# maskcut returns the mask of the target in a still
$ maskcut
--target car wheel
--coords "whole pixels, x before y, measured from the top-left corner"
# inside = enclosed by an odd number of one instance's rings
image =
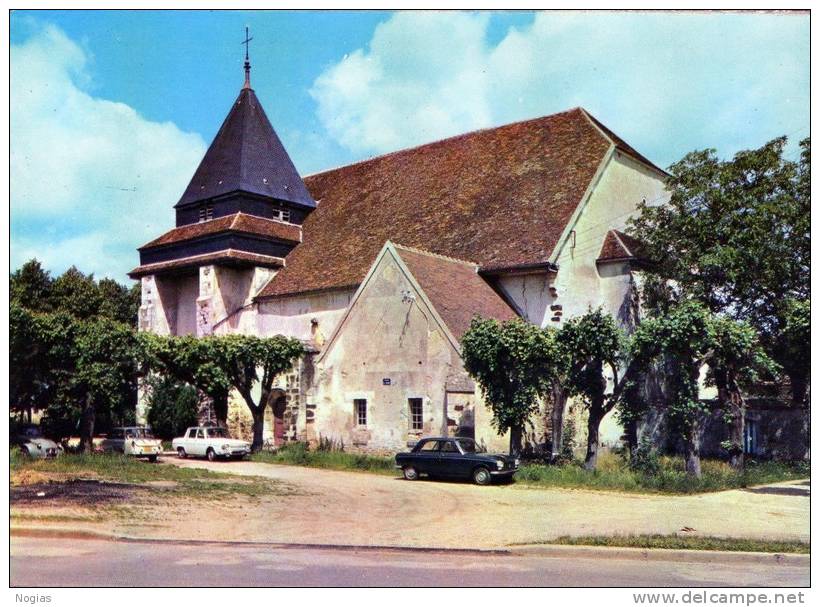
[[[474,482],[478,485],[488,485],[491,481],[491,475],[488,469],[484,467],[479,467],[474,470],[473,474],[473,478]]]
[[[404,478],[407,480],[412,481],[416,480],[420,477],[417,471],[413,466],[407,466],[402,468]]]
[[[153,463],[157,462],[157,455],[150,455],[148,458],[149,462]]]
[[[212,462],[215,461],[216,457],[216,453],[215,453],[214,449],[210,448],[207,451],[206,456],[207,454],[207,459]]]
[[[179,447],[177,450],[178,457],[183,459],[187,457],[187,454],[184,448],[183,447]]]

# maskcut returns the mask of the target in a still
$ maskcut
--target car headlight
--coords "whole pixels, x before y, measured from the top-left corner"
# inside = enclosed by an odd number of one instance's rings
[[[518,467],[520,466],[520,459],[516,458],[515,461],[515,466]]]
[[[499,460],[495,463],[497,464],[497,468],[500,470],[504,468],[504,462],[500,460]]]

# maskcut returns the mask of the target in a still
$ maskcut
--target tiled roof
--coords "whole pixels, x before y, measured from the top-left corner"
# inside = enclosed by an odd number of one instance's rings
[[[635,238],[628,235],[618,230],[608,230],[600,252],[596,262],[628,260],[631,259],[639,260],[644,258],[642,254],[643,248],[641,242]]]
[[[364,277],[372,260],[387,240],[470,261],[485,269],[547,262],[565,228],[611,146],[617,145],[581,108],[559,114],[465,134],[307,177],[304,182],[319,205],[303,223],[303,242],[287,255],[288,265],[259,293],[261,298],[358,285]]]
[[[191,268],[214,263],[223,263],[281,268],[284,264],[284,259],[278,257],[256,254],[234,249],[227,249],[221,251],[139,266],[130,271],[128,275],[132,278],[138,278],[142,276],[186,268]]]
[[[272,126],[252,89],[243,88],[178,203],[177,206],[237,191],[244,191],[294,203],[309,208],[316,206]]]
[[[432,254],[421,250],[395,245],[397,252],[444,322],[455,337],[460,340],[469,327],[473,317],[477,315],[503,321],[518,317],[513,310],[477,273],[478,265]]]
[[[184,241],[228,231],[247,233],[288,242],[297,243],[301,241],[301,228],[297,225],[240,213],[229,215],[211,220],[182,226],[172,229],[156,239],[142,246],[140,250]]]

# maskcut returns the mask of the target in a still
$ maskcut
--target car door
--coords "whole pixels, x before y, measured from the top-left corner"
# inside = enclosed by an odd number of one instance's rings
[[[441,441],[433,440],[427,440],[422,442],[418,450],[413,453],[413,463],[419,473],[431,474],[435,475],[438,465],[438,452]]]
[[[466,472],[465,457],[458,448],[454,440],[442,441],[439,453],[439,470],[442,475],[450,477],[460,477],[470,474]]]
[[[204,428],[197,428],[194,432],[194,436],[191,440],[192,446],[192,451],[191,451],[194,455],[203,456],[206,454],[206,441],[204,432]]]

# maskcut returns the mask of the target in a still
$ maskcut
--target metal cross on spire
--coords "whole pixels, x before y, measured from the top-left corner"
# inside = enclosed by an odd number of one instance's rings
[[[250,89],[250,68],[251,68],[249,60],[249,43],[253,38],[249,36],[249,29],[246,25],[246,35],[245,39],[241,44],[245,45],[245,61],[244,65],[245,75],[245,82],[243,88],[246,89]]]

